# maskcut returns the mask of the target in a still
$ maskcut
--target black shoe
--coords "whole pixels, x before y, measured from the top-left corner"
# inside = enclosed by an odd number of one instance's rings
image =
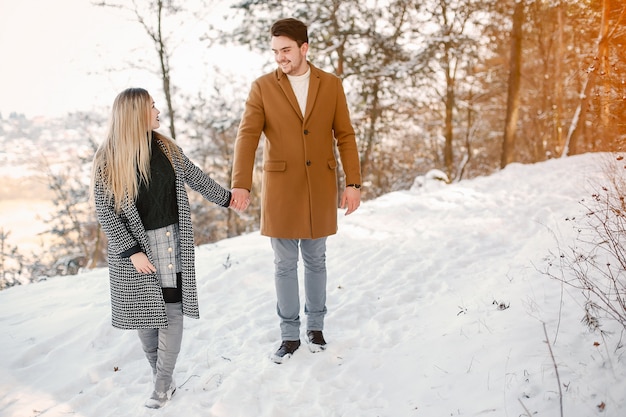
[[[282,342],[278,350],[271,356],[271,360],[279,365],[289,359],[292,355],[300,346],[300,340],[296,340],[294,341],[282,341]]]
[[[322,351],[326,349],[326,342],[323,335],[323,332],[318,330],[308,330],[307,333],[307,338],[309,350],[314,353]]]

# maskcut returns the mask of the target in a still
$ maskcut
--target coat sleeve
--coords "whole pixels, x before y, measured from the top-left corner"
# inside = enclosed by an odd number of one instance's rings
[[[206,174],[198,167],[179,149],[182,162],[182,166],[184,173],[185,183],[193,190],[201,194],[207,200],[224,207],[229,207],[231,198],[231,192],[220,185]]]
[[[253,180],[253,172],[256,153],[265,123],[265,111],[263,103],[262,91],[258,79],[252,85],[245,106],[235,143],[232,173],[232,188],[244,188],[251,191]]]
[[[128,222],[119,214],[115,212],[113,203],[107,196],[102,182],[99,178],[94,185],[94,201],[98,220],[108,240],[109,247],[115,253],[119,255],[128,254],[140,246],[137,240],[129,230]]]
[[[336,77],[337,87],[335,114],[333,125],[333,132],[336,139],[342,165],[345,174],[346,184],[362,184],[361,178],[360,161],[356,142],[355,133],[351,121],[345,93],[340,79]]]

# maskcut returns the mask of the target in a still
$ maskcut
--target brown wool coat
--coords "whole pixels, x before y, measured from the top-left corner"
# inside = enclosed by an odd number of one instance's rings
[[[360,165],[354,130],[351,123],[345,95],[340,79],[309,64],[311,72],[305,116],[303,116],[287,76],[279,69],[263,76],[253,82],[245,107],[235,146],[232,187],[251,190],[255,155],[262,132],[264,134],[261,221],[261,234],[271,237],[293,239],[325,237],[337,233],[337,204],[338,194],[336,173],[338,164],[333,149],[337,146],[347,184],[361,184]]]

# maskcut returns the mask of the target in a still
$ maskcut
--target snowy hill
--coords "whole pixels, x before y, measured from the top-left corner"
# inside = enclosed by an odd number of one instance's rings
[[[301,348],[287,364],[275,365],[267,357],[277,348],[280,336],[275,309],[272,251],[268,239],[255,233],[197,248],[197,264],[201,320],[186,319],[183,346],[175,373],[178,389],[170,404],[157,412],[142,407],[151,391],[151,373],[135,332],[111,328],[107,270],[103,269],[0,292],[0,329],[2,336],[0,363],[0,415],[4,417],[67,416],[103,417],[107,416],[322,417],[364,417],[523,416],[527,411],[538,416],[560,416],[559,388],[549,346],[553,350],[563,393],[564,417],[626,416],[626,374],[619,330],[609,339],[588,332],[581,323],[580,295],[539,272],[557,240],[565,246],[575,237],[568,218],[585,212],[578,201],[590,195],[589,184],[601,180],[604,155],[593,154],[560,159],[532,165],[514,164],[494,175],[447,185],[426,181],[420,189],[389,194],[363,204],[355,214],[345,217],[340,213],[339,234],[328,239],[328,312],[325,333],[329,345],[326,352],[313,354]],[[547,345],[543,322],[551,344]]]

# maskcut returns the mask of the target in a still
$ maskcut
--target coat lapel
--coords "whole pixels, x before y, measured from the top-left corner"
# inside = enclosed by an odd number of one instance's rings
[[[305,121],[310,115],[319,91],[320,81],[319,75],[316,68],[310,62],[309,64],[311,71],[308,90],[306,107],[305,109],[306,115],[302,115],[297,99],[287,76],[279,69],[277,69],[278,73],[278,83],[288,101],[301,120]]]
[[[307,101],[305,110],[306,114],[304,119],[305,125],[312,112],[312,110],[316,100],[319,89],[320,83],[320,78],[316,68],[311,64],[309,64],[311,71],[308,90]]]
[[[294,92],[289,81],[288,77],[278,68],[278,83],[283,93],[294,110],[301,120],[305,119],[302,114]]]

